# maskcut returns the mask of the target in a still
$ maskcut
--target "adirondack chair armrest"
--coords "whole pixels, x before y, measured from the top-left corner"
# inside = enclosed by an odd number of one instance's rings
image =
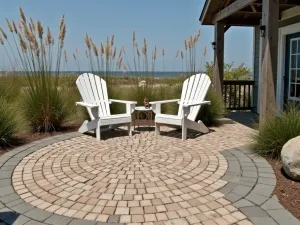
[[[97,105],[88,103],[82,102],[76,102],[76,105],[78,105],[90,108],[95,108],[100,106]]]
[[[177,102],[181,99],[174,99],[170,100],[164,100],[160,101],[148,102],[152,105],[157,104],[169,103],[173,102]]]
[[[137,103],[136,101],[131,101],[121,100],[109,99],[110,102],[112,102],[122,103],[126,104],[126,114],[129,114],[133,113],[135,106]]]
[[[161,104],[175,102],[177,102],[178,104],[179,100],[180,99],[174,99],[170,100],[166,100],[158,101],[150,102],[148,103],[152,105],[152,111],[156,114],[161,114]]]
[[[196,106],[200,105],[211,104],[211,101],[205,101],[201,102],[197,102],[188,104],[183,104],[183,107],[189,107]]]
[[[113,99],[108,99],[112,102],[114,102],[128,104],[137,104],[137,102],[135,101],[119,100]]]

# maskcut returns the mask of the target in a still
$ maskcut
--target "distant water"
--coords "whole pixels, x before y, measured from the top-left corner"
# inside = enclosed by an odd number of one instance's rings
[[[118,72],[114,72],[110,73],[111,75],[116,76],[121,76],[119,77],[125,76],[123,77],[130,76],[153,76],[159,78],[173,77],[178,76],[182,76],[192,74],[189,72],[168,71],[162,72],[163,71],[145,72],[129,72],[131,71],[124,73],[126,72],[122,72],[116,71]],[[68,71],[66,72],[62,72],[62,74],[71,75],[79,75],[79,74],[91,72],[92,71],[81,71],[80,73],[77,71]],[[98,74],[97,72],[93,72],[91,73]]]
[[[163,71],[145,72],[134,72],[128,71],[130,72],[123,72],[118,71],[114,72],[110,72],[106,74],[119,77],[134,76],[140,76],[138,77],[147,76],[153,76],[157,78],[163,78],[181,76],[195,74],[195,72],[192,72],[194,73],[188,72],[169,71],[161,72]],[[98,75],[105,74],[105,72],[101,72],[101,73],[94,71],[79,71],[81,72],[75,71],[63,71],[59,73],[62,75],[79,75],[83,73],[93,73]],[[0,71],[0,76],[17,75],[22,75],[23,72],[10,72]],[[200,72],[196,72],[197,73],[202,73]],[[54,71],[53,74],[55,73]]]

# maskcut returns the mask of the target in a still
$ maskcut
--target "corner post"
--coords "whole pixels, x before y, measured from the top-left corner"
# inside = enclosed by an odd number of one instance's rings
[[[215,42],[214,63],[213,82],[215,90],[220,94],[222,95],[223,84],[224,74],[224,34],[225,32],[224,27],[224,23],[220,22],[216,22],[215,25]]]
[[[277,72],[278,43],[278,36],[279,6],[279,0],[263,0],[263,4],[262,25],[265,31],[262,44],[262,75],[261,73],[262,79],[261,78],[262,83],[260,93],[260,126],[264,124],[266,118],[273,117],[276,115],[276,94]]]

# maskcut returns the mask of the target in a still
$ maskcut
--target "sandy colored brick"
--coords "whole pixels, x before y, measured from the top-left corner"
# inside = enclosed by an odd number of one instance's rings
[[[130,215],[140,215],[144,214],[144,212],[143,207],[133,207],[131,208],[130,209]]]
[[[152,222],[157,221],[155,214],[146,214],[144,215],[145,221],[146,222]]]
[[[103,222],[107,222],[107,221],[109,217],[108,215],[100,214],[96,219],[96,221]]]
[[[131,217],[132,223],[141,223],[145,222],[144,217],[143,215],[132,215]]]
[[[131,208],[125,207],[117,207],[115,213],[117,215],[129,215],[130,209]]]
[[[130,223],[131,221],[131,216],[129,215],[121,215],[120,218],[120,223]]]
[[[168,218],[166,214],[167,213],[156,213],[155,216],[156,214],[157,221],[164,221],[168,220]]]

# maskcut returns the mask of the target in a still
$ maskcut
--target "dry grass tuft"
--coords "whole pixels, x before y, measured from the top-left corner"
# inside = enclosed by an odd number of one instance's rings
[[[145,38],[144,39],[144,44],[142,50],[142,52],[145,56],[147,53],[147,42]]]
[[[111,43],[111,46],[114,46],[114,35],[112,35],[110,43]]]
[[[20,15],[22,22],[26,23],[26,18],[22,8],[20,6],[19,9]]]
[[[35,24],[32,18],[30,16],[30,22],[33,32],[35,32],[36,28]]]
[[[40,21],[38,21],[37,25],[38,35],[41,40],[43,37],[43,28]]]
[[[152,55],[153,60],[157,59],[156,58],[157,50],[155,45],[155,48]]]
[[[111,46],[109,42],[109,40],[107,37],[107,42],[105,46],[105,52],[106,62],[108,62],[111,54]]]
[[[16,35],[18,32],[18,30],[14,21],[11,23],[13,24],[13,28]]]
[[[12,25],[6,17],[6,23],[8,28],[11,33],[13,33],[13,26]]]
[[[136,40],[135,31],[133,31],[132,37],[132,41],[134,44]]]
[[[7,36],[5,32],[1,27],[0,30],[0,31],[2,35],[4,38],[5,39],[7,39]]]
[[[116,53],[116,47],[114,47],[114,52],[113,50],[112,58],[115,59]]]
[[[64,42],[66,31],[66,24],[63,24],[61,29],[60,30],[59,36],[60,48],[63,48]]]
[[[51,45],[52,41],[52,37],[51,32],[49,27],[48,26],[47,31],[45,42],[46,45]]]
[[[90,39],[88,35],[89,34],[86,34],[85,41],[87,47],[90,51],[91,47]]]
[[[26,53],[27,51],[27,47],[26,43],[20,34],[18,36],[20,45],[23,52]]]

